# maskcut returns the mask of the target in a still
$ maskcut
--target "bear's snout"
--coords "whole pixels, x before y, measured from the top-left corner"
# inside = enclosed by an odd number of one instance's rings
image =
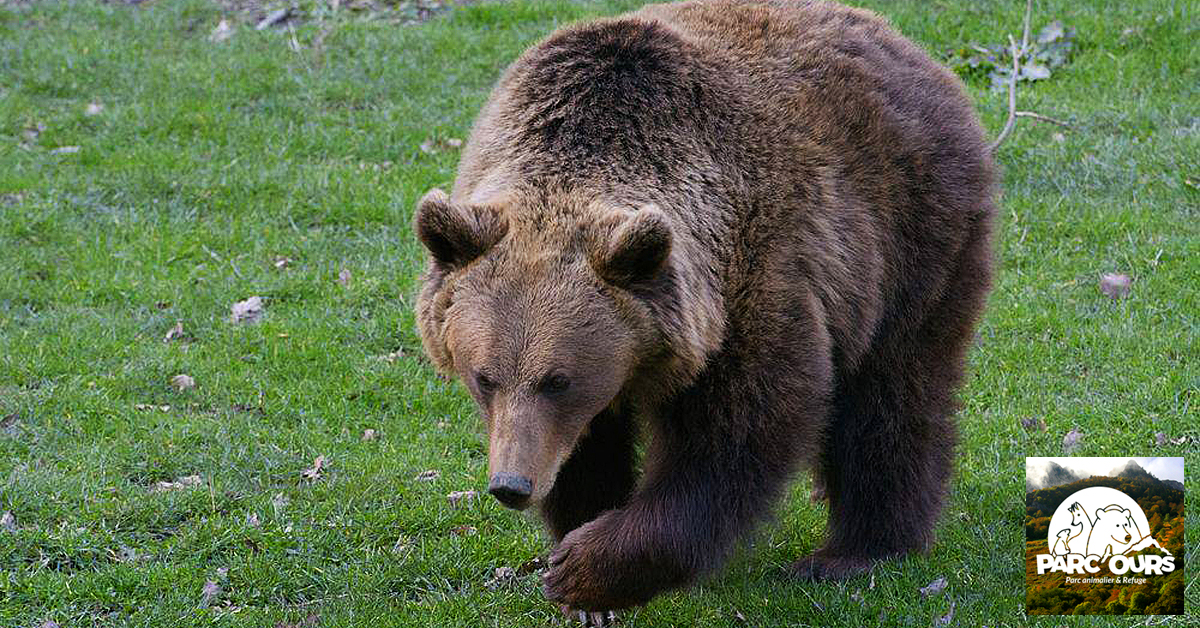
[[[522,510],[529,505],[529,498],[532,493],[532,480],[513,473],[499,472],[491,476],[488,492],[507,507],[518,510]]]

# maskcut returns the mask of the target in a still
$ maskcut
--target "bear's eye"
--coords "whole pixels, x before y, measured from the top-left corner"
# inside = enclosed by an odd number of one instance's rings
[[[540,391],[547,394],[557,394],[566,391],[570,386],[570,380],[564,375],[555,373],[547,376],[543,378],[539,386]]]
[[[497,383],[486,375],[482,373],[477,372],[474,376],[476,386],[480,393],[485,395],[489,395],[495,391],[497,387]]]

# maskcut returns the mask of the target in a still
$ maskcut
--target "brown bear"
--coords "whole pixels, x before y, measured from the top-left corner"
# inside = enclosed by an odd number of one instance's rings
[[[821,548],[793,565],[804,578],[841,578],[867,571],[876,560],[927,548],[953,467],[955,392],[990,281],[993,165],[982,130],[959,80],[872,13],[824,2],[702,0],[646,6],[628,15],[566,27],[529,49],[503,74],[474,125],[451,194],[431,190],[416,206],[414,231],[432,256],[416,308],[425,350],[440,372],[462,378],[488,426],[490,492],[508,507],[537,507],[556,543],[543,576],[547,597],[564,606],[591,612],[635,606],[712,570],[771,508],[796,470],[812,467],[828,499],[828,537]]]

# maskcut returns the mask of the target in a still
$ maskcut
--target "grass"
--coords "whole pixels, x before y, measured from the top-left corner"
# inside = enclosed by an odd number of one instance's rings
[[[408,228],[412,204],[428,187],[449,185],[457,159],[453,149],[427,154],[418,147],[428,138],[462,138],[498,72],[527,46],[562,23],[626,9],[630,3],[487,3],[461,7],[417,27],[326,10],[292,29],[256,31],[244,24],[223,44],[208,41],[222,10],[202,0],[131,5],[91,2],[0,5],[0,512],[12,511],[14,527],[0,527],[0,626],[316,626],[536,626],[561,623],[531,574],[493,583],[496,567],[517,567],[547,548],[538,526],[482,499],[454,509],[445,495],[484,486],[485,446],[474,410],[460,387],[437,379],[422,356],[410,309],[423,254]],[[1200,16],[1195,2],[1054,0],[1035,3],[1034,28],[1057,18],[1078,29],[1077,57],[1047,81],[1019,87],[1020,107],[1070,122],[1070,130],[1023,119],[998,154],[1005,171],[997,247],[1000,271],[965,388],[958,476],[932,553],[879,566],[873,577],[813,586],[787,581],[782,565],[821,542],[823,511],[807,503],[803,479],[769,525],[718,576],[691,590],[663,596],[624,619],[627,626],[928,626],[953,609],[953,624],[1002,626],[1034,624],[1023,615],[1023,456],[1058,454],[1069,429],[1084,433],[1077,455],[1183,455],[1189,468],[1188,545],[1194,553],[1200,533],[1197,504],[1200,272]],[[970,42],[993,43],[1020,29],[1022,2],[870,2],[904,32],[936,53]],[[1005,99],[981,81],[970,92],[993,136],[1003,124]],[[229,323],[230,305],[254,294],[266,299],[265,315],[257,325]],[[1132,296],[1114,302],[1096,288],[1105,271],[1132,275]],[[1190,615],[1172,623],[1199,623],[1200,591],[1192,569],[1187,594]],[[944,594],[924,600],[917,590],[940,576],[950,582]],[[199,475],[194,487],[155,491],[157,482]],[[328,465],[316,481],[300,477],[319,455]],[[180,393],[167,382],[183,372],[198,386]],[[1023,429],[1022,419],[1044,419],[1046,431]],[[1188,442],[1156,446],[1157,431]],[[163,342],[178,321],[187,335]]]

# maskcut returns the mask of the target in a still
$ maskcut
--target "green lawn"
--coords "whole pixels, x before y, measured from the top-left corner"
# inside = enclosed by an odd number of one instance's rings
[[[451,184],[458,152],[444,140],[462,137],[502,67],[557,25],[630,7],[630,2],[481,3],[453,9],[421,25],[401,25],[393,13],[353,12],[310,3],[294,28],[263,29],[204,0],[151,0],[142,5],[90,2],[0,4],[0,510],[13,516],[0,530],[0,626],[305,626],[539,626],[563,622],[541,595],[535,573],[495,580],[495,568],[517,568],[547,549],[538,525],[484,498],[451,507],[448,493],[484,487],[485,445],[472,403],[460,386],[438,380],[422,355],[411,308],[423,254],[408,228],[413,204],[427,188]],[[930,626],[953,610],[952,625],[1023,625],[1023,456],[1061,454],[1063,435],[1075,427],[1084,434],[1077,455],[1185,455],[1189,471],[1188,544],[1193,554],[1200,539],[1198,510],[1200,241],[1200,15],[1197,0],[1056,1],[1035,3],[1034,30],[1056,18],[1077,29],[1077,55],[1048,80],[1020,86],[1019,107],[1066,121],[1070,129],[1023,118],[998,154],[1005,172],[997,241],[999,272],[965,389],[958,476],[932,554],[880,565],[873,576],[819,586],[788,581],[782,567],[820,542],[825,518],[802,479],[777,517],[715,578],[624,616],[626,626]],[[1019,32],[1023,2],[866,2],[934,53]],[[982,80],[969,85],[990,135],[1004,125],[1006,99]],[[1130,298],[1113,301],[1097,288],[1107,271],[1133,276]],[[265,299],[258,323],[230,323],[230,305],[254,295]],[[1200,623],[1200,590],[1191,564],[1187,595],[1191,623]],[[240,25],[226,42],[208,39],[223,16]],[[917,590],[943,576],[945,592],[924,600]],[[169,382],[178,373],[193,376],[196,387],[178,392]],[[194,485],[162,489],[157,484],[195,475]],[[301,476],[320,455],[325,465],[314,480]],[[1044,419],[1046,431],[1021,426],[1028,419]],[[1184,443],[1156,445],[1159,431]],[[184,336],[163,341],[178,321]]]

